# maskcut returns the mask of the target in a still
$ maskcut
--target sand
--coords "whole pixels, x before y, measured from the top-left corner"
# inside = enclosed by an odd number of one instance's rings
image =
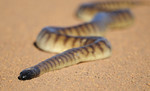
[[[83,21],[77,19],[74,15],[77,8],[80,4],[91,0],[27,0],[1,0],[0,3],[0,70],[0,91],[146,91],[150,90],[150,24],[150,6],[142,6],[132,9],[135,16],[135,23],[131,27],[120,30],[112,31],[108,33],[106,37],[111,43],[113,48],[113,52],[111,57],[103,60],[98,60],[90,62],[83,63],[47,73],[37,78],[31,80],[25,81],[21,81],[17,79],[20,72],[24,69],[34,65],[56,54],[54,53],[47,53],[39,50],[32,45],[41,29],[46,26],[59,26],[63,27],[66,26],[70,26],[82,23]]]

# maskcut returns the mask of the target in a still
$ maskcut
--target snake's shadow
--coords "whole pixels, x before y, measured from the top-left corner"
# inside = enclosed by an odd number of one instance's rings
[[[37,46],[36,42],[33,42],[33,45],[39,50],[45,52],[45,51],[41,49]]]

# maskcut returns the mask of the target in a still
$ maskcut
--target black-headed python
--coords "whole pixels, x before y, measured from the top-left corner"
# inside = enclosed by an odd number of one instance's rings
[[[145,4],[145,2],[139,1],[112,1],[110,2],[102,2],[86,4],[81,5],[77,12],[77,16],[87,22],[85,23],[80,25],[68,27],[46,27],[41,31],[37,37],[35,44],[39,49],[50,52],[55,52],[60,53],[36,65],[26,69],[21,72],[19,77],[17,78],[20,80],[28,80],[39,76],[47,72],[76,64],[82,62],[94,60],[108,58],[111,54],[111,46],[109,42],[105,37],[101,37],[105,35],[107,29],[119,28],[123,28],[132,24],[134,20],[134,18],[129,9],[126,8],[130,8],[134,6],[141,5]]]

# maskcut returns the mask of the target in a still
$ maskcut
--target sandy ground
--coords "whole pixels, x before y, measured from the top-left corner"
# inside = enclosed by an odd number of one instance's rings
[[[56,54],[50,53],[43,52],[37,49],[32,45],[35,40],[37,35],[43,27],[48,26],[69,26],[78,24],[83,22],[74,17],[75,12],[78,6],[82,3],[86,2],[91,0],[27,0],[0,0],[0,70],[0,91],[101,91],[150,91],[150,6],[142,6],[132,9],[136,19],[134,25],[129,28],[122,30],[109,32],[106,36],[111,43],[113,47],[113,53],[111,57],[107,59],[94,61],[80,64],[69,67],[59,70],[52,72],[47,73],[37,78],[31,80],[25,81],[21,81],[17,79],[19,72],[26,68],[34,65]]]

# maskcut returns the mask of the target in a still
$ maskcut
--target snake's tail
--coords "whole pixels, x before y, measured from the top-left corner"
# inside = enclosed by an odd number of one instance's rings
[[[126,0],[122,1],[118,0],[120,1],[107,1],[101,2],[89,3],[81,5],[77,11],[76,14],[77,17],[85,21],[91,21],[95,15],[99,12],[110,12],[122,9],[128,8],[132,8],[138,6],[142,6],[140,5],[144,6],[144,5],[148,6],[150,5],[150,1],[141,0],[143,1],[129,0],[130,1]]]
[[[96,40],[94,42],[84,46],[77,48],[70,49],[62,53],[58,54],[57,55],[50,58],[32,67],[26,69],[21,72],[19,77],[17,78],[20,80],[29,80],[33,78],[37,77],[45,73],[50,71],[59,69],[65,67],[73,65],[81,62],[94,60],[106,58],[110,56],[111,54],[111,46],[110,44],[105,38],[101,37],[91,37]],[[89,40],[92,38],[87,37],[88,40],[89,38]],[[85,42],[84,44],[86,44]]]
[[[128,9],[123,9],[119,10],[113,11],[109,13],[111,20],[111,22],[109,22],[108,27],[109,28],[113,29],[116,28],[125,28],[133,24],[134,22],[134,17],[130,10]]]
[[[134,21],[134,17],[132,13],[131,13],[129,9],[123,9],[114,11],[107,13],[109,12],[101,12],[95,15],[95,16],[92,21],[92,22],[96,22],[98,26],[102,27],[103,26],[107,28],[112,28],[110,29],[119,28],[126,28],[128,26],[132,25]]]

